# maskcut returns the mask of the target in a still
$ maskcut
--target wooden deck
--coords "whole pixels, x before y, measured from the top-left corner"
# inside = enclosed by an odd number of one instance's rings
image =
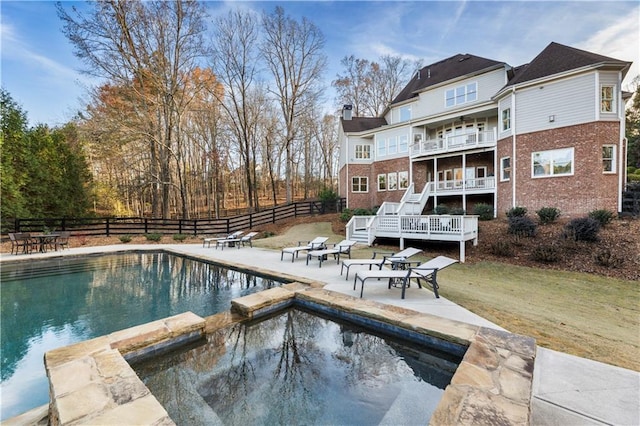
[[[475,246],[478,240],[478,217],[465,215],[412,215],[408,216],[390,215],[380,215],[378,216],[354,216],[347,225],[347,239],[356,239],[369,245],[378,237],[399,239],[400,249],[404,249],[407,240],[456,241],[460,243],[460,263],[465,261],[465,241],[472,241]]]

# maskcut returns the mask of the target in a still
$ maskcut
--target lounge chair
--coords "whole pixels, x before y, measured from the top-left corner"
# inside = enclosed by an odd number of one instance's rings
[[[423,280],[430,285],[434,292],[436,298],[439,298],[438,289],[439,288],[436,277],[438,271],[458,262],[457,260],[449,258],[445,256],[439,256],[415,267],[411,267],[406,270],[394,270],[385,268],[378,270],[372,270],[358,271],[355,276],[354,281],[354,291],[356,288],[357,281],[361,280],[361,292],[360,297],[363,296],[364,281],[370,278],[389,279],[388,287],[391,288],[392,283],[400,281],[402,284],[402,291],[401,298],[405,299],[405,291],[408,286],[411,279],[416,279],[418,286],[422,289],[421,281]]]
[[[238,249],[248,243],[252,246],[251,240],[254,236],[258,234],[258,232],[251,232],[239,238],[233,238],[221,239],[216,241],[216,249],[220,246],[223,250],[225,245],[229,247],[237,247]]]
[[[223,237],[214,237],[204,238],[203,241],[203,247],[205,246],[205,242],[210,248],[212,242],[215,242],[221,240],[239,238],[243,233],[244,235],[244,231],[237,231],[235,232]]]
[[[298,246],[292,247],[286,247],[281,250],[281,260],[282,262],[284,253],[293,255],[291,260],[293,264],[294,259],[298,257],[299,252],[304,251],[318,250],[326,248],[325,244],[328,239],[327,237],[317,237],[310,241],[299,241]]]
[[[392,266],[396,262],[402,262],[411,257],[423,251],[420,249],[409,247],[397,253],[389,252],[381,252],[373,251],[373,257],[369,259],[347,259],[342,261],[341,272],[341,276],[346,266],[346,275],[345,279],[348,279],[349,268],[354,265],[368,265],[370,271],[374,265],[381,269],[383,265]],[[382,254],[382,257],[376,257],[378,254]]]
[[[351,250],[352,246],[356,244],[356,241],[344,240],[336,244],[335,243],[333,248],[329,248],[320,250],[312,250],[307,253],[307,259],[306,263],[308,266],[309,260],[313,257],[317,257],[319,261],[319,267],[321,267],[324,260],[326,260],[329,255],[333,255],[337,260],[338,265],[340,261],[340,255],[347,255],[350,259],[351,255]]]

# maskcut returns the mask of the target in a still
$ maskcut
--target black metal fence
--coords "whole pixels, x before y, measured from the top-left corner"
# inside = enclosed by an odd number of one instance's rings
[[[147,234],[155,233],[164,234],[209,235],[220,235],[242,230],[255,229],[260,226],[296,217],[342,211],[346,203],[343,198],[334,205],[329,206],[319,201],[298,202],[280,206],[254,213],[219,219],[164,219],[133,217],[70,218],[18,218],[8,221],[3,220],[2,231],[3,238],[9,232],[71,231],[73,236],[109,236]]]

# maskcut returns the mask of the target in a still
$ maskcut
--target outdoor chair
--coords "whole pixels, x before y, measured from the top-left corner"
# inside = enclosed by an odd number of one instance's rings
[[[52,249],[53,248],[56,252],[57,251],[59,247],[62,251],[65,247],[68,248],[69,246],[69,240],[71,233],[70,231],[62,231],[58,233],[56,238],[52,240],[50,244]]]
[[[369,266],[369,270],[371,270],[373,266],[377,266],[379,270],[384,266],[392,266],[399,262],[403,262],[407,259],[423,251],[420,249],[409,247],[397,253],[389,252],[383,252],[373,251],[373,257],[369,259],[347,259],[342,261],[341,270],[341,276],[346,267],[346,274],[345,279],[348,280],[349,268],[354,265],[360,265]],[[376,256],[381,253],[384,256],[377,258]]]
[[[12,245],[11,248],[11,254],[14,254],[14,249],[16,256],[20,251],[24,254],[32,253],[31,252],[34,246],[34,241],[30,237],[30,233],[9,233],[9,237]]]
[[[300,251],[305,251],[318,250],[326,248],[325,242],[329,239],[326,237],[321,237],[319,236],[310,241],[298,241],[298,246],[292,247],[286,247],[281,250],[281,262],[283,259],[283,254],[291,254],[292,258],[291,261],[294,262],[294,259],[298,257]]]
[[[237,231],[223,237],[212,237],[204,238],[203,241],[203,246],[204,248],[206,243],[208,247],[210,247],[212,242],[216,242],[222,240],[239,238],[243,233],[244,235],[244,231]]]
[[[335,243],[333,248],[329,248],[320,250],[312,250],[307,253],[307,259],[306,263],[308,266],[309,260],[313,257],[317,257],[319,261],[319,267],[321,267],[323,261],[327,259],[329,255],[333,255],[339,265],[341,255],[346,255],[351,259],[351,249],[356,243],[356,241],[344,240],[336,244]]]
[[[419,287],[422,288],[421,281],[423,281],[431,286],[436,298],[439,298],[438,290],[439,286],[437,282],[437,272],[459,261],[444,256],[439,256],[415,267],[410,267],[405,270],[394,270],[385,268],[378,270],[372,270],[358,271],[355,276],[354,281],[354,291],[356,288],[357,281],[360,280],[361,284],[361,291],[360,296],[362,299],[363,293],[364,283],[368,278],[388,279],[388,289],[393,285],[397,286],[400,282],[402,289],[401,298],[405,299],[405,291],[408,286],[411,279],[415,279]]]
[[[237,247],[238,249],[246,243],[248,242],[252,247],[251,241],[254,236],[258,234],[258,232],[251,232],[239,238],[233,238],[221,239],[216,241],[216,249],[220,246],[223,250],[225,245],[229,247]]]

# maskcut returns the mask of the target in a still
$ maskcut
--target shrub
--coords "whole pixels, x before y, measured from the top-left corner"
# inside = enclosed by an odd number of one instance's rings
[[[553,207],[544,207],[536,211],[537,216],[538,215],[540,223],[547,224],[555,222],[560,215],[560,209]]]
[[[348,222],[353,215],[353,213],[351,209],[346,208],[340,213],[339,217],[341,221],[345,223]]]
[[[531,256],[533,260],[540,262],[547,263],[553,263],[558,261],[561,253],[559,248],[553,245],[541,245],[536,247],[532,251]]]
[[[146,239],[149,241],[159,242],[161,240],[162,236],[162,234],[160,233],[147,233],[149,234],[145,234]]]
[[[589,217],[577,218],[572,220],[566,224],[563,230],[563,237],[575,241],[582,241],[593,242],[598,241],[598,233],[601,226],[599,221]]]
[[[605,209],[600,209],[598,210],[594,210],[588,213],[588,217],[595,220],[599,222],[602,227],[606,226],[608,224],[613,220],[614,216],[612,212]]]
[[[340,197],[333,189],[324,187],[319,193],[318,197],[321,202],[324,209],[328,209],[330,211],[336,211],[338,201]]]
[[[513,217],[522,217],[526,216],[527,212],[528,211],[526,207],[517,206],[510,209],[506,212],[506,216],[510,218]]]
[[[436,206],[433,211],[433,214],[437,215],[441,215],[450,214],[450,209],[447,205],[443,204]]]
[[[637,172],[634,174],[630,174],[626,177],[628,177],[628,182],[633,183],[640,183],[640,174],[637,173]]]
[[[453,215],[465,215],[466,213],[466,211],[461,207],[455,207],[450,210],[450,214]]]
[[[519,237],[533,237],[536,233],[537,227],[533,220],[526,216],[510,216],[509,219],[509,223],[508,232]]]
[[[479,216],[479,220],[486,221],[494,219],[494,211],[493,206],[485,203],[479,203],[474,205],[473,210],[473,214]]]
[[[127,243],[131,242],[132,238],[130,235],[123,235],[119,237],[119,240],[123,243]]]
[[[594,258],[597,264],[609,268],[614,268],[619,267],[623,262],[623,258],[616,256],[610,249],[606,248],[597,251],[594,255]]]
[[[181,242],[187,239],[188,237],[188,235],[184,234],[174,234],[173,236],[173,240]]]
[[[357,208],[353,210],[353,215],[358,216],[369,216],[374,215],[376,214],[376,210],[372,210],[363,208]]]
[[[511,257],[513,254],[511,244],[507,241],[503,240],[499,240],[494,242],[490,245],[489,249],[491,253],[497,256],[506,257]]]

